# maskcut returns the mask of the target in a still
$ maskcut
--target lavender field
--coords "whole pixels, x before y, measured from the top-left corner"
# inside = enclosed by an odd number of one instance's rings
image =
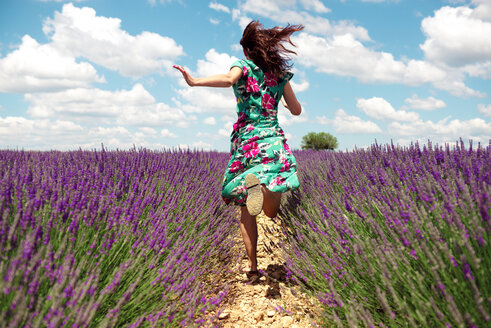
[[[358,150],[348,153],[304,151],[297,153],[302,189],[287,198],[281,214],[289,240],[284,245],[290,277],[300,283],[324,305],[323,323],[329,327],[490,327],[491,299],[491,251],[490,242],[491,146],[465,147],[462,142],[453,146],[413,145],[407,148],[374,145],[368,150]]]
[[[233,208],[225,206],[220,198],[222,172],[229,156],[223,153],[180,151],[154,152],[144,150],[108,152],[109,151],[47,152],[0,151],[0,240],[1,250],[0,275],[0,309],[3,327],[36,327],[189,326],[199,323],[205,311],[218,305],[224,296],[224,287],[206,283],[204,278],[211,280],[227,267],[233,242],[231,236],[236,230],[236,216]]]
[[[226,282],[216,279],[236,256],[231,252],[238,225],[236,208],[225,206],[220,196],[221,178],[229,157],[227,153],[192,151],[151,151],[143,149],[128,151],[102,151],[48,152],[0,151],[0,297],[1,327],[193,327],[205,321],[207,311],[220,306],[226,292]],[[326,327],[482,327],[489,325],[491,301],[490,202],[491,146],[458,144],[449,146],[415,145],[407,147],[373,145],[370,149],[348,152],[296,151],[301,189],[284,197],[280,214],[285,236],[283,248],[289,278],[322,303],[324,312],[316,321]]]

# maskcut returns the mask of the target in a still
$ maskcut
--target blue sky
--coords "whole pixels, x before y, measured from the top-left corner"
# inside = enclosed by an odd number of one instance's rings
[[[294,117],[284,108],[280,108],[279,119],[292,148],[300,148],[302,136],[310,132],[328,132],[337,137],[340,150],[366,147],[374,142],[407,145],[413,142],[453,143],[460,138],[488,144],[491,138],[491,0],[283,0],[223,0],[201,1],[179,0],[93,0],[79,1],[1,0],[0,5],[0,149],[34,149],[43,150],[100,149],[102,143],[109,149],[128,149],[134,146],[155,149],[183,147],[229,151],[229,133],[236,119],[233,89],[188,88],[172,64],[184,65],[196,76],[226,72],[234,60],[243,57],[239,42],[244,26],[254,18],[267,27],[290,24],[305,24],[305,30],[293,36],[297,53],[294,63],[292,84],[304,109],[302,116]]]

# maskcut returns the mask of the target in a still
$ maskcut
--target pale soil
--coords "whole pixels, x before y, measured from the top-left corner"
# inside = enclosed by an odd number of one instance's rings
[[[224,274],[222,283],[228,284],[230,288],[226,297],[216,311],[209,314],[215,315],[215,319],[204,326],[209,327],[238,328],[268,327],[289,328],[318,327],[313,319],[319,308],[317,300],[307,296],[300,292],[300,286],[291,283],[286,281],[286,274],[281,256],[281,250],[278,245],[282,237],[279,224],[262,213],[257,217],[258,227],[258,263],[259,269],[265,272],[267,276],[262,276],[258,282],[250,282],[242,271],[248,269],[248,261],[240,232],[237,228],[237,258],[230,263],[229,274]]]

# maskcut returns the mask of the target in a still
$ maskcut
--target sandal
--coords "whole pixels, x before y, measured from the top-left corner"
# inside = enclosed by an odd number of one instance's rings
[[[260,274],[258,270],[252,270],[254,271],[249,271],[245,272],[245,273],[248,278],[256,277],[254,276],[259,276]]]
[[[251,216],[255,216],[261,213],[263,205],[263,195],[260,182],[257,177],[253,174],[248,174],[245,178],[245,183],[248,194],[246,202],[247,210]]]
[[[257,270],[253,270],[255,271],[251,271],[245,272],[248,280],[254,284],[254,283],[258,283],[260,280],[261,275],[259,271]]]

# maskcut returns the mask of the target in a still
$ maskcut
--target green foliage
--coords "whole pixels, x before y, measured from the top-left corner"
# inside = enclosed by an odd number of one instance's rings
[[[336,149],[338,147],[338,143],[337,138],[330,134],[325,132],[318,132],[320,133],[313,132],[309,132],[307,135],[303,136],[301,145],[302,149],[306,149],[321,150],[323,149],[332,150]]]

